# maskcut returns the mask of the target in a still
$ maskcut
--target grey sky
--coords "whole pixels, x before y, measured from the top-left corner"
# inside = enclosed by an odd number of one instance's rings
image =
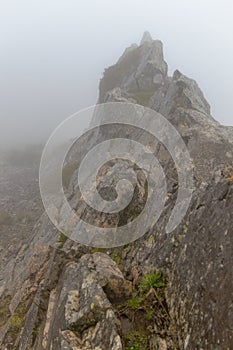
[[[139,42],[144,31],[149,29],[154,39],[161,39],[164,44],[164,54],[171,74],[177,68],[197,81],[212,107],[212,113],[217,120],[228,125],[233,125],[233,4],[232,0],[115,0],[0,0],[0,126],[0,143],[25,142],[37,141],[48,136],[57,124],[73,113],[96,102],[98,90],[98,83],[104,69],[110,65],[114,64],[127,46],[134,42]]]

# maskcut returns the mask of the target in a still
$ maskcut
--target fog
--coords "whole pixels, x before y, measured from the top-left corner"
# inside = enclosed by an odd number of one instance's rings
[[[232,38],[233,28],[233,4],[231,0],[160,0],[95,0],[0,0],[0,7],[0,126],[0,147],[33,142],[44,142],[49,135],[58,124],[70,115],[83,108],[94,104],[97,100],[99,80],[105,68],[115,63],[126,47],[134,42],[138,43],[144,31],[149,30],[153,38],[162,40],[164,45],[164,55],[169,67],[170,75],[177,68],[190,77],[195,78],[212,107],[212,114],[220,122],[227,125],[233,125],[233,42]]]

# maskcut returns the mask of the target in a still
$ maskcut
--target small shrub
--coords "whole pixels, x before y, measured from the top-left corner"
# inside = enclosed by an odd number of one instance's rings
[[[127,305],[132,309],[136,310],[136,309],[140,308],[141,305],[144,300],[144,298],[132,298],[127,301]]]
[[[68,239],[67,235],[62,232],[60,232],[57,242],[57,244],[58,248],[62,248],[67,240]]]
[[[122,262],[122,258],[123,250],[125,249],[121,248],[118,248],[120,249],[115,249],[111,252],[110,256],[113,261],[117,264],[119,269],[120,269],[122,272],[124,268]]]
[[[9,295],[5,295],[7,296],[2,297],[0,301],[0,327],[2,327],[6,322],[9,318],[10,316],[10,312],[9,307],[11,300],[11,296]]]
[[[111,259],[118,265],[122,264],[121,263],[121,256],[116,253],[118,252],[113,252],[111,255]]]
[[[156,271],[144,276],[141,280],[140,284],[135,286],[131,299],[127,300],[124,304],[120,304],[117,310],[119,316],[123,315],[127,317],[132,324],[132,332],[130,329],[122,338],[125,350],[145,350],[150,348],[151,340],[151,332],[149,327],[153,326],[154,322],[156,323],[158,331],[167,332],[170,324],[170,317],[167,309],[167,305],[165,297],[165,289],[166,281],[165,277],[161,271]]]
[[[14,333],[19,333],[19,332],[23,326],[24,322],[24,318],[20,315],[16,314],[18,315],[15,315],[11,318],[9,326],[10,327],[10,331]]]
[[[23,315],[26,313],[26,309],[25,305],[19,305],[18,309],[17,307],[17,312],[18,314]]]
[[[149,310],[146,314],[146,318],[148,321],[152,320],[152,319],[154,315],[154,311],[153,310]]]
[[[27,310],[26,306],[22,301],[18,306],[15,312],[15,315],[11,318],[10,323],[10,331],[13,333],[18,334],[23,326],[24,325],[25,317]]]
[[[138,331],[133,331],[126,336],[125,335],[126,348],[124,349],[129,350],[144,350],[148,349],[148,338],[146,333],[142,330]]]
[[[141,350],[140,344],[136,343],[135,344],[131,346],[128,346],[124,349],[129,350]]]
[[[140,288],[143,292],[147,292],[152,288],[157,288],[164,287],[165,285],[165,284],[162,272],[160,271],[155,272],[157,273],[152,272],[148,275],[142,278],[141,282],[140,283]]]
[[[97,248],[92,248],[91,251],[92,254],[94,254],[98,252],[105,253],[106,253],[107,249],[105,248],[99,248],[95,247]]]

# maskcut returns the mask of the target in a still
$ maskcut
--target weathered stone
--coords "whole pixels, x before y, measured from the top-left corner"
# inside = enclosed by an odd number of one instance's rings
[[[145,31],[141,40],[140,45],[142,45],[147,42],[151,43],[153,40],[150,33],[147,31]]]
[[[120,338],[117,331],[117,320],[111,304],[107,297],[109,295],[119,296],[124,298],[132,292],[131,284],[125,280],[122,274],[115,263],[106,255],[102,253],[97,253],[83,256],[78,263],[73,263],[67,266],[62,284],[62,289],[59,294],[58,308],[54,313],[53,321],[56,326],[51,325],[52,339],[60,336],[57,330],[61,329],[62,333],[62,340],[56,342],[56,346],[60,349],[65,348],[64,346],[69,346],[73,350],[72,344],[80,344],[80,349],[92,349],[96,348],[103,349],[122,349]]]
[[[116,65],[107,69],[100,84],[100,101],[140,102],[162,114],[177,128],[186,143],[193,161],[194,183],[194,193],[188,213],[179,226],[172,234],[166,234],[165,227],[177,196],[178,180],[173,161],[167,149],[148,135],[129,127],[124,131],[120,128],[98,128],[89,139],[83,139],[81,146],[68,156],[70,162],[75,157],[78,166],[84,153],[103,140],[118,136],[135,139],[152,148],[163,168],[168,182],[165,210],[157,224],[143,237],[125,247],[102,253],[93,253],[90,248],[68,240],[61,246],[55,245],[56,232],[45,215],[35,227],[31,239],[21,246],[17,251],[4,256],[0,271],[1,286],[0,290],[2,298],[10,294],[9,309],[11,316],[17,315],[17,308],[22,301],[26,301],[23,327],[15,337],[11,333],[9,320],[1,327],[0,342],[2,349],[39,350],[45,349],[82,350],[121,350],[124,345],[123,337],[132,331],[132,322],[127,315],[119,322],[115,307],[133,296],[142,276],[156,270],[163,270],[167,278],[165,293],[168,317],[167,328],[162,330],[163,318],[151,323],[150,348],[160,350],[231,349],[233,345],[233,303],[232,237],[233,217],[232,213],[233,203],[233,128],[222,126],[212,118],[209,105],[196,82],[176,71],[172,77],[167,77],[167,66],[164,61],[161,42],[152,40],[147,36],[139,47],[134,46],[123,55]],[[107,188],[112,188],[120,172],[132,171],[132,165],[122,162],[111,164],[112,176],[106,176],[107,164],[99,178],[99,182],[106,180]],[[71,180],[69,196],[70,204],[81,212],[86,210],[85,202],[80,200],[75,173]],[[127,220],[133,219],[137,206],[143,206],[143,190],[146,182],[141,173],[136,172],[139,183],[136,201],[128,212]],[[103,225],[118,224],[118,219],[105,223],[105,217],[99,217],[90,212],[89,216]],[[114,194],[112,190],[103,194],[110,200]],[[146,92],[146,97],[139,99],[141,92]],[[119,328],[123,325],[127,325],[125,333]],[[111,258],[114,254],[120,269]]]
[[[155,40],[150,41],[145,39],[141,46],[132,48],[120,58],[116,65],[108,68],[105,72],[103,77],[100,82],[100,89],[99,102],[106,102],[107,94],[112,90],[119,87],[125,93],[132,94],[132,98],[134,92],[147,91],[155,92],[158,84],[158,80],[161,82],[167,75],[167,64],[164,60],[163,55],[163,46],[161,41]]]

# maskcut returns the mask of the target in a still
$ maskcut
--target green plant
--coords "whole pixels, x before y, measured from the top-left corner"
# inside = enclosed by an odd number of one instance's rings
[[[146,314],[146,316],[145,316],[148,321],[152,320],[152,319],[154,315],[154,311],[153,310],[149,310]]]
[[[154,236],[152,235],[151,234],[146,243],[146,245],[149,249],[150,248],[153,246],[154,240]]]
[[[123,270],[122,257],[122,256],[124,249],[122,248],[117,248],[119,249],[115,249],[111,251],[110,256],[113,261],[117,264],[119,269],[122,270]]]
[[[9,307],[11,300],[11,296],[7,295],[7,296],[2,297],[0,301],[0,327],[2,327],[6,322],[10,316],[10,312]]]
[[[126,348],[124,349],[129,350],[141,350],[140,344],[136,343],[131,346],[126,346]]]
[[[133,331],[125,336],[126,350],[145,350],[149,347],[147,347],[148,343],[148,338],[146,333],[142,330],[138,331]]]
[[[67,240],[68,238],[66,234],[62,232],[60,232],[57,242],[57,244],[58,248],[62,248]]]
[[[167,305],[165,297],[165,286],[167,282],[163,273],[159,271],[152,272],[142,278],[139,284],[134,286],[131,299],[129,299],[123,304],[119,304],[117,308],[117,312],[120,318],[123,315],[127,317],[132,325],[132,330],[126,333],[122,338],[125,350],[145,350],[150,348],[151,332],[149,327],[153,327],[153,323],[159,319],[160,323],[158,326],[158,331],[167,331],[170,323],[170,317],[167,309]]]
[[[99,252],[104,253],[106,253],[107,249],[105,248],[92,248],[91,251],[92,254]]]
[[[139,298],[132,298],[127,301],[128,308],[129,306],[130,308],[135,310],[139,308],[140,308],[141,305],[144,300],[144,298],[143,297]]]
[[[23,305],[19,305],[17,309],[17,313],[21,315],[24,315],[26,312],[26,307]]]
[[[111,255],[111,259],[118,265],[122,264],[121,263],[121,256],[115,253],[112,253]]]
[[[140,283],[140,288],[143,292],[147,292],[152,288],[158,288],[163,287],[165,286],[165,282],[163,277],[163,273],[160,271],[155,272],[157,273],[152,272],[148,275],[143,277]]]
[[[24,317],[21,315],[17,315],[19,314],[15,315],[11,318],[9,325],[10,331],[13,333],[18,333],[21,329],[23,327],[24,321]]]

